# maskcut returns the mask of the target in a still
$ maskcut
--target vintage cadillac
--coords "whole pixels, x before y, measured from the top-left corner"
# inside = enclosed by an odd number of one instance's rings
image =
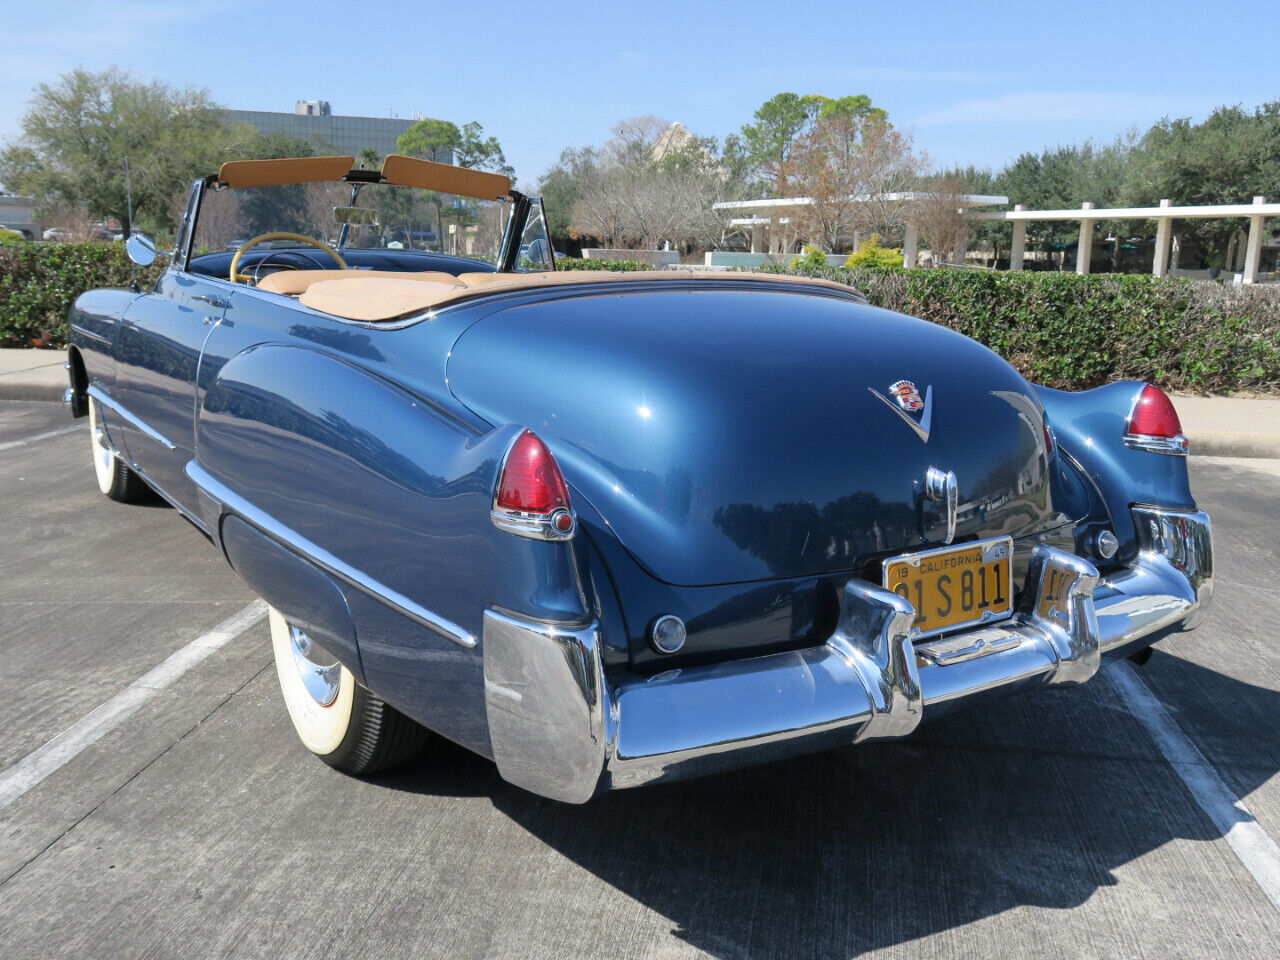
[[[103,494],[126,502],[154,490],[206,534],[238,575],[267,601],[278,681],[301,742],[335,768],[363,775],[418,754],[434,732],[493,760],[502,778],[543,796],[580,804],[602,791],[761,762],[778,756],[910,735],[921,721],[989,694],[1087,682],[1105,654],[1140,657],[1163,635],[1191,627],[1206,614],[1213,586],[1210,524],[1189,491],[1185,440],[1172,404],[1155,386],[1123,381],[1076,394],[1033,386],[988,348],[930,322],[870,307],[855,290],[828,280],[739,272],[556,272],[540,203],[493,174],[392,155],[374,172],[342,156],[233,162],[193,184],[171,261],[152,289],[89,291],[71,310],[67,404],[89,421],[94,469]],[[490,261],[413,248],[447,239],[455,249],[494,249]],[[155,245],[133,236],[130,255],[149,265]]]

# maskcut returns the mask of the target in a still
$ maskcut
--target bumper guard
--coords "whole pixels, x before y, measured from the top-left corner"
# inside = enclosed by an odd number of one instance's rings
[[[1203,619],[1213,594],[1211,530],[1207,515],[1138,505],[1132,509],[1141,549],[1131,566],[1103,579],[1091,562],[1047,545],[1035,546],[1016,613],[1006,621],[915,644],[909,635],[915,609],[902,597],[862,580],[846,584],[837,631],[818,647],[610,682],[602,669],[598,625],[576,627],[526,620],[493,610],[485,613],[483,648],[487,716],[495,761],[504,779],[540,795],[581,804],[599,791],[737,767],[837,745],[906,736],[916,728],[928,707],[930,715],[982,694],[1040,684],[1080,684],[1095,675],[1103,653],[1127,651],[1172,628],[1190,629]]]

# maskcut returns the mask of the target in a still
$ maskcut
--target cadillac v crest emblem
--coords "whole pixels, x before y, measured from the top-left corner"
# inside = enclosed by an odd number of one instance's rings
[[[900,380],[890,385],[889,392],[896,400],[900,407],[910,413],[915,413],[923,409],[924,403],[914,383],[907,380]]]
[[[898,380],[890,385],[888,389],[894,399],[891,399],[873,388],[868,387],[869,391],[884,403],[896,414],[919,436],[922,441],[927,443],[930,435],[932,407],[932,387],[927,385],[923,399],[914,383],[908,380]]]

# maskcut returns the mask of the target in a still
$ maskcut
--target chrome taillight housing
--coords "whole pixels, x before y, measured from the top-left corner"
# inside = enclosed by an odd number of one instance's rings
[[[1188,438],[1183,434],[1178,414],[1168,396],[1161,389],[1146,383],[1136,398],[1126,420],[1124,442],[1129,447],[1155,453],[1186,456],[1189,446]]]
[[[576,518],[572,510],[567,485],[555,460],[542,440],[526,429],[511,445],[505,456],[494,499],[491,517],[496,526],[505,531],[533,539],[550,540],[566,540],[572,537],[576,529]]]

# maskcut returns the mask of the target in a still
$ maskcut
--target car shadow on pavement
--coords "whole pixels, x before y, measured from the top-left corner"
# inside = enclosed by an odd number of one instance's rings
[[[1119,883],[1113,871],[1177,838],[1208,842],[1220,836],[1137,722],[1117,700],[1111,682],[1101,677],[1087,686],[1006,700],[926,726],[911,740],[844,749],[705,779],[609,793],[580,808],[536,797],[500,781],[492,764],[450,745],[431,762],[378,780],[387,787],[436,794],[490,796],[495,807],[553,849],[675,924],[676,935],[716,957],[847,957],[925,937],[1021,906],[1064,909],[1081,905],[1100,888]],[[1215,724],[1202,747],[1214,762],[1232,765],[1223,778],[1243,796],[1280,770],[1280,729],[1264,718],[1280,716],[1280,694],[1160,653],[1149,667],[1184,700],[1231,706],[1232,713],[1200,713],[1194,720]],[[1214,756],[1215,743],[1249,743],[1247,763]]]

